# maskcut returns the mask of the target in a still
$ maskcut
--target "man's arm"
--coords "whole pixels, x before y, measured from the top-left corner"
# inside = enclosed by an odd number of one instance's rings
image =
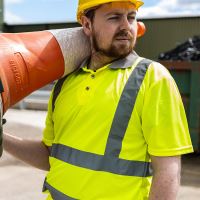
[[[15,157],[37,168],[44,170],[49,170],[49,151],[47,147],[40,141],[28,140],[13,136],[6,133],[4,133],[3,138],[3,148],[9,153]]]
[[[151,156],[152,161],[153,173],[153,178],[152,185],[151,187],[149,200],[176,200],[180,182],[181,161],[180,156],[165,157],[161,157]]]

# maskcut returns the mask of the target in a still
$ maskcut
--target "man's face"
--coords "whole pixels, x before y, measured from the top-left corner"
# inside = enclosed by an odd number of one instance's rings
[[[137,34],[137,30],[136,13],[134,5],[129,2],[125,2],[121,3],[116,1],[115,3],[111,3],[105,4],[101,6],[95,11],[95,15],[93,20],[90,24],[90,35],[92,46],[93,52],[99,52],[108,57],[119,58],[127,56],[133,49],[136,41]]]

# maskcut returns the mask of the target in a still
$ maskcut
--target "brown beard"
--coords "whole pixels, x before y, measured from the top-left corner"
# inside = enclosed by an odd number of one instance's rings
[[[99,52],[108,57],[116,58],[116,59],[120,58],[124,58],[125,57],[132,52],[134,45],[135,45],[133,41],[134,40],[132,34],[129,32],[125,30],[120,30],[122,31],[117,32],[114,36],[111,44],[109,48],[105,49],[100,47],[99,43],[98,42],[98,34],[93,34],[92,37],[93,47],[97,53],[98,52]],[[124,37],[124,36],[130,39],[130,43],[133,45],[129,45],[128,49],[126,46],[122,44],[117,47],[114,44],[114,40],[118,37]]]

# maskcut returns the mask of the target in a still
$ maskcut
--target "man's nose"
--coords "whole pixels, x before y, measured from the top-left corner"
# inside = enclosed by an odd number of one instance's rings
[[[121,21],[121,27],[120,25],[122,31],[122,29],[130,31],[131,29],[131,24],[127,17],[123,17]]]

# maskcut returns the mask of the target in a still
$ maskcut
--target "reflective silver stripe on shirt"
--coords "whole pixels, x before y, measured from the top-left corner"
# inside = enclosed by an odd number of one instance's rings
[[[100,155],[92,153],[82,151],[60,144],[53,144],[52,146],[51,153],[51,157],[58,159],[70,164],[81,167],[93,170],[100,171],[104,171],[120,175],[131,176],[146,177],[151,175],[149,168],[150,163],[148,162],[136,161],[127,160],[107,155]]]
[[[106,147],[105,155],[100,155],[88,152],[81,151],[64,145],[58,144],[53,144],[51,153],[51,157],[54,157],[58,159],[76,166],[99,171],[103,171],[121,175],[132,176],[144,177],[151,176],[150,167],[150,162],[127,160],[119,158],[120,153],[123,139],[130,119],[139,90],[147,70],[148,66],[150,65],[151,61],[143,58],[135,68],[131,74],[125,86],[120,99],[114,118],[111,128]]]
[[[142,59],[138,64],[131,74],[125,86],[119,101],[113,121],[107,142],[105,153],[107,155],[111,155],[115,157],[119,157],[120,151],[121,151],[122,143],[128,124],[132,114],[136,99],[148,67],[152,61],[151,61],[147,59]]]
[[[45,180],[43,188],[44,188],[43,191],[49,190],[48,191],[50,192],[51,196],[53,199],[54,200],[78,200],[76,199],[75,199],[66,195],[63,193],[57,190],[49,184],[45,181],[47,180]]]

